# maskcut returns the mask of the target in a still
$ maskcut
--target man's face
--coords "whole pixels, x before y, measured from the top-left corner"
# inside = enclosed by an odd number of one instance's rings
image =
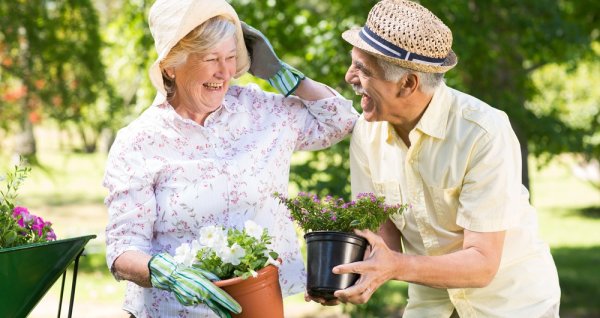
[[[361,102],[364,118],[368,121],[391,121],[395,98],[397,94],[397,84],[385,80],[383,71],[377,62],[375,57],[357,48],[353,48],[351,52],[352,64],[349,68],[345,76],[345,80],[351,85],[357,94],[362,95]]]

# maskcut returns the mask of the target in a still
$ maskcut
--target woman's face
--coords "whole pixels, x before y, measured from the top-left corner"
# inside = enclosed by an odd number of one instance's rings
[[[174,97],[170,102],[177,112],[202,124],[208,115],[220,106],[228,89],[230,79],[235,75],[236,69],[237,48],[234,35],[221,41],[205,54],[192,53],[188,57],[185,63],[173,69],[172,72],[175,76],[176,90]]]

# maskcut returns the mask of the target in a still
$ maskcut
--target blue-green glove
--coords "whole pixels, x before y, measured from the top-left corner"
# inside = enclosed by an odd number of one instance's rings
[[[250,55],[251,63],[249,71],[254,76],[267,80],[269,84],[286,97],[293,93],[299,85],[301,80],[305,78],[304,74],[280,60],[274,51],[269,41],[261,32],[245,23],[241,22],[245,43]]]
[[[148,264],[150,272],[150,279],[153,287],[169,291],[175,294],[178,301],[185,306],[195,305],[200,303],[204,303],[216,313],[220,318],[231,318],[230,312],[239,314],[243,308],[227,293],[215,285],[204,275],[202,270],[180,264],[177,263],[172,256],[167,253],[161,253],[152,257]]]

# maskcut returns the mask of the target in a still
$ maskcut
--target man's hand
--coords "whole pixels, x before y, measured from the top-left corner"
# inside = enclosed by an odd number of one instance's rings
[[[367,239],[371,247],[371,251],[364,261],[340,265],[333,268],[333,273],[337,274],[356,273],[361,275],[359,279],[354,285],[343,290],[337,290],[334,294],[340,302],[358,304],[363,304],[367,302],[375,291],[383,284],[389,280],[394,278],[394,274],[397,264],[397,259],[394,251],[390,250],[381,237],[368,230],[360,231],[355,229],[355,233]]]

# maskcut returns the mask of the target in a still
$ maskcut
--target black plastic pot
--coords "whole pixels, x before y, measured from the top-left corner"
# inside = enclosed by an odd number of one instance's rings
[[[307,247],[307,291],[310,296],[323,298],[328,300],[335,299],[333,293],[337,290],[344,289],[354,284],[359,278],[360,274],[332,274],[333,267],[342,264],[350,263],[363,260],[365,250],[368,244],[367,240],[352,233],[342,232],[320,231],[315,232],[310,232],[304,235]]]

